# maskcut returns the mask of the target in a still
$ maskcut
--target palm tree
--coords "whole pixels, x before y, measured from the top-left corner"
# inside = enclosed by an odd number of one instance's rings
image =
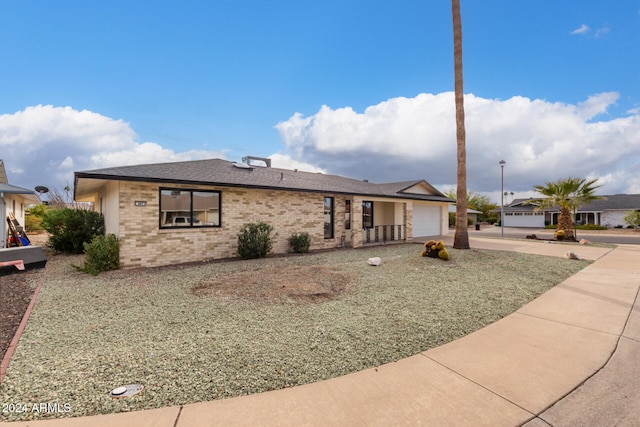
[[[462,66],[462,30],[460,8],[460,0],[452,0],[453,34],[454,32],[454,71],[455,93],[456,125],[457,147],[457,168],[456,215],[456,228],[453,247],[457,249],[470,249],[468,236],[467,221],[467,195],[466,172],[466,146],[465,142],[466,138],[464,115],[463,77]]]
[[[559,207],[560,213],[558,220],[557,229],[565,232],[565,239],[574,239],[573,222],[571,216],[571,212],[575,213],[578,207],[603,197],[594,195],[595,191],[601,185],[596,185],[597,179],[588,180],[585,178],[571,178],[561,179],[555,182],[546,182],[544,186],[540,185],[535,186],[534,189],[546,197],[527,201],[528,204],[538,204],[536,210]]]

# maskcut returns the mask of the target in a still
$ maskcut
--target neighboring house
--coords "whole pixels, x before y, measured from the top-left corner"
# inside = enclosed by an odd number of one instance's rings
[[[13,214],[18,222],[24,227],[25,223],[25,211],[28,204],[37,204],[41,202],[34,191],[8,184],[7,176],[3,160],[0,159],[0,248],[4,248],[8,247],[9,230],[7,220],[9,214]]]
[[[618,226],[626,226],[623,217],[632,210],[640,210],[640,194],[630,195],[618,194],[616,195],[602,195],[603,199],[593,201],[586,205],[580,206],[576,213],[575,221],[578,225],[589,224],[595,224],[611,228]],[[559,209],[547,209],[536,211],[536,204],[527,204],[528,199],[515,199],[512,203],[504,207],[505,218],[504,227],[543,227],[547,224],[558,224]],[[493,210],[500,215],[500,209]]]
[[[341,247],[360,247],[368,243],[398,240],[411,241],[414,236],[447,234],[448,228],[447,205],[453,201],[424,180],[379,184],[332,175],[271,168],[269,159],[247,157],[242,164],[218,159],[117,167],[75,172],[74,200],[81,202],[92,202],[95,210],[104,214],[106,232],[115,234],[120,239],[120,260],[123,267],[155,266],[237,256],[237,234],[246,223],[262,221],[269,223],[277,234],[273,248],[273,253],[287,253],[288,239],[294,233],[308,232],[312,238],[311,250]],[[256,160],[263,161],[266,166],[255,166]]]
[[[468,208],[467,211],[467,215],[470,220],[471,218],[471,225],[475,224],[478,222],[477,215],[483,213],[480,211]],[[456,205],[449,205],[448,210],[449,214],[450,213],[456,214]]]

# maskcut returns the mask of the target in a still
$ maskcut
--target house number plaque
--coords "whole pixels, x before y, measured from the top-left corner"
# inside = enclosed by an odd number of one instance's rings
[[[138,200],[134,201],[134,205],[137,207],[143,207],[147,205],[147,201],[143,201]]]

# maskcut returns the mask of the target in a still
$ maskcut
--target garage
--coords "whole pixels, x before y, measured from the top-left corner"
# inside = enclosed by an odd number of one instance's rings
[[[418,204],[414,202],[413,207],[413,237],[431,236],[440,235],[441,233],[441,207],[432,205]]]
[[[505,218],[504,227],[529,227],[544,228],[544,212],[505,212]]]

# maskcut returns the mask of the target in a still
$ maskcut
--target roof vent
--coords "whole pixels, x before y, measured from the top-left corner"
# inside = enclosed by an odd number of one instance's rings
[[[232,167],[233,166],[240,169],[252,169],[252,168],[249,164],[245,163],[232,163]]]
[[[270,168],[271,166],[271,160],[270,158],[266,158],[251,156],[246,156],[242,158],[242,162],[250,166],[254,166],[253,165],[252,161],[259,161],[264,163],[266,167]]]
[[[369,180],[367,179],[363,179],[363,182],[369,182]]]

